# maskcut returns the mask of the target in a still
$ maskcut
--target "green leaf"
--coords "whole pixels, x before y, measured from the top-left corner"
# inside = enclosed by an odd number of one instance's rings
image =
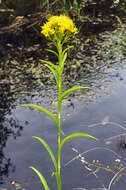
[[[56,81],[57,87],[58,89],[58,85],[59,79],[57,71],[53,68],[53,67],[46,64],[46,66],[50,69],[53,74]]]
[[[52,119],[56,124],[58,127],[58,120],[56,118],[51,112],[44,108],[43,107],[31,104],[23,104],[25,105],[20,105],[15,107],[31,107],[31,108],[39,110],[45,113],[52,118]]]
[[[47,49],[45,50],[54,54],[58,57],[58,53],[50,49]]]
[[[69,46],[63,50],[63,56],[67,50],[74,47],[75,46]]]
[[[52,63],[53,62],[42,60],[40,58],[40,61],[47,64],[51,66],[58,72],[58,70],[57,66]]]
[[[37,175],[38,175],[40,179],[42,184],[43,184],[45,190],[50,190],[50,188],[49,188],[47,183],[45,179],[41,173],[35,168],[31,166],[28,168],[30,168],[35,171]]]
[[[65,53],[63,57],[62,64],[63,65],[64,65],[64,61],[65,62],[67,57],[67,53]]]
[[[98,139],[88,134],[82,133],[74,133],[76,134],[72,134],[64,138],[61,143],[58,151],[58,155],[62,153],[61,152],[62,147],[64,144],[65,143],[71,139],[73,138],[80,137],[86,137],[91,138],[97,140],[98,140]]]
[[[67,90],[62,94],[58,103],[60,107],[62,101],[64,98],[66,96],[72,92],[77,90],[84,89],[92,89],[90,87],[86,87],[77,86],[73,87]]]
[[[62,64],[58,66],[61,68],[61,74],[63,72],[64,66],[64,62],[65,62],[67,57],[67,53],[65,53],[62,59],[61,63]]]
[[[51,158],[57,172],[57,163],[55,159],[54,155],[51,149],[47,143],[41,138],[36,136],[33,136],[34,139],[36,139],[41,142],[48,152]]]

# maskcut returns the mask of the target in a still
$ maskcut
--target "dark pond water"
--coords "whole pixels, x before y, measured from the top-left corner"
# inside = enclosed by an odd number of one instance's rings
[[[82,156],[84,156],[87,162],[91,163],[98,160],[101,166],[107,167],[109,166],[116,174],[117,170],[113,166],[117,163],[115,160],[119,159],[124,168],[126,165],[126,149],[125,145],[126,125],[126,70],[125,66],[123,68],[119,67],[113,68],[106,70],[102,76],[98,73],[98,77],[94,76],[90,82],[94,90],[90,93],[85,95],[79,93],[74,97],[70,97],[71,101],[67,100],[64,102],[63,109],[63,118],[62,127],[65,135],[77,132],[82,132],[90,134],[98,138],[98,142],[85,138],[80,138],[72,140],[64,146],[62,154],[62,181],[64,190],[69,190],[82,188],[87,190],[104,189],[119,190],[124,190],[126,186],[126,175],[124,170],[123,175],[116,184],[111,184],[114,174],[101,169],[95,173],[97,167],[93,166],[85,165],[80,160],[76,159],[79,153],[83,153]],[[56,184],[55,177],[50,176],[54,168],[47,152],[40,143],[32,139],[32,136],[36,136],[43,137],[49,144],[56,155],[57,146],[56,141],[56,132],[57,132],[55,124],[43,113],[25,108],[16,108],[12,106],[13,104],[26,103],[41,103],[44,107],[48,102],[49,104],[48,108],[52,108],[55,112],[55,97],[56,93],[50,90],[47,92],[53,96],[52,100],[48,97],[44,96],[42,99],[37,91],[34,96],[29,96],[21,97],[13,101],[15,103],[11,104],[6,94],[3,93],[0,98],[0,118],[1,116],[0,125],[0,190],[4,188],[11,190],[15,189],[38,190],[43,188],[38,178],[30,168],[28,167],[32,165],[41,171],[47,180],[50,187],[50,189],[56,189]],[[79,83],[83,83],[82,79]]]

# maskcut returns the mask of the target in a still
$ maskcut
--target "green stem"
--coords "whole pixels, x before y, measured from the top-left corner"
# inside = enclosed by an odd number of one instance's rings
[[[62,61],[63,57],[62,56],[62,45],[61,41],[57,41],[57,46],[59,57],[58,56],[59,68],[59,74],[63,74],[61,73]]]
[[[60,174],[57,170],[56,177],[58,190],[61,190],[61,179]]]
[[[58,156],[57,154],[58,159],[58,163],[57,176],[57,182],[58,190],[61,190],[61,171],[60,173],[61,167],[61,155],[59,151],[59,150],[61,143],[61,106],[60,101],[62,93],[62,67],[61,69],[62,65],[62,46],[61,41],[57,41],[58,58],[59,63],[58,70],[58,76],[59,74],[58,79],[59,77],[58,84],[58,104],[57,108],[58,114]]]
[[[59,103],[60,98],[62,94],[62,81],[61,76],[59,76],[59,80],[58,91],[59,96],[58,105],[58,151],[60,146],[61,142],[61,105]],[[60,154],[58,154],[58,180],[62,181],[61,180],[60,174],[61,162],[60,164],[61,158]],[[59,190],[62,188],[58,189]]]
[[[62,68],[61,70],[62,64],[62,46],[61,41],[58,41],[57,43],[58,55],[59,55],[58,59],[59,63],[58,70],[58,76],[59,74],[58,79],[59,77],[58,84],[58,147],[61,143],[61,108],[60,101],[62,93],[62,71],[61,73]]]

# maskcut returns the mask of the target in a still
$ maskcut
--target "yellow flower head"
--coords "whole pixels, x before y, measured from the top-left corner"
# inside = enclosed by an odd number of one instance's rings
[[[59,16],[51,16],[46,23],[42,26],[42,30],[41,32],[45,37],[53,39],[55,37],[57,37],[61,39],[66,35],[75,35],[78,31],[73,22],[68,16],[61,15]]]

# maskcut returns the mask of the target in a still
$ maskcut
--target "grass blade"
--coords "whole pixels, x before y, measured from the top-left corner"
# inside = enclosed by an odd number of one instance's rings
[[[50,6],[49,1],[49,0],[46,0],[47,10],[49,10],[49,6],[50,8],[49,4]]]
[[[44,108],[43,107],[32,104],[23,104],[25,105],[20,105],[16,107],[31,107],[31,108],[39,110],[45,113],[50,117],[52,118],[52,119],[56,124],[58,127],[58,120],[57,119],[51,112]]]
[[[31,166],[28,168],[30,168],[35,171],[37,175],[38,175],[40,179],[42,184],[43,184],[45,190],[50,190],[50,188],[49,188],[47,183],[45,179],[41,173],[35,168]]]
[[[54,155],[51,149],[47,143],[41,138],[36,136],[33,136],[34,139],[36,139],[41,142],[48,152],[51,158],[57,172],[57,163],[55,159]]]

